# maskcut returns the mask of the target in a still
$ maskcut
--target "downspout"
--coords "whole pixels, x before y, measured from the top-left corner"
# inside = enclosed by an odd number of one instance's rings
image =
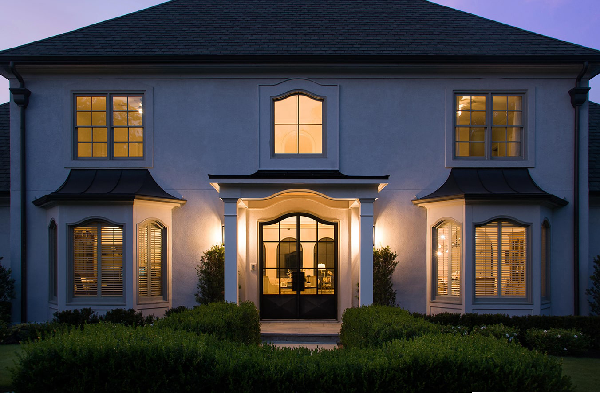
[[[10,88],[14,102],[19,106],[20,110],[20,178],[20,228],[21,226],[20,245],[21,261],[20,266],[21,288],[21,322],[27,322],[27,257],[26,196],[26,145],[25,134],[26,126],[25,122],[26,116],[26,110],[31,92],[25,88],[25,83],[23,78],[17,71],[14,62],[10,62],[10,71],[19,81],[19,88]]]
[[[580,256],[580,249],[579,245],[580,239],[579,227],[580,223],[580,208],[579,204],[580,194],[580,180],[579,171],[580,149],[580,108],[587,100],[589,87],[581,87],[581,80],[588,69],[589,65],[586,60],[581,71],[576,79],[576,86],[568,92],[571,97],[571,103],[575,110],[574,141],[574,199],[573,203],[574,215],[573,240],[574,244],[573,255],[574,293],[574,315],[580,315],[580,298],[579,294],[580,290],[579,272],[580,268],[579,260]]]

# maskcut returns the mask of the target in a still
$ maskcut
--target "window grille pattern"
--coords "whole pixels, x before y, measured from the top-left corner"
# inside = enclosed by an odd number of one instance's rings
[[[75,100],[75,122],[76,158],[102,158],[106,159],[119,158],[143,158],[144,137],[143,118],[143,95],[120,95],[104,94],[102,95],[76,95]]]
[[[298,93],[274,100],[274,154],[321,154],[323,151],[323,103],[322,99],[314,98],[304,94]]]
[[[455,157],[476,157],[484,159],[505,158],[523,158],[523,110],[522,105],[523,97],[519,95],[487,94],[479,95],[456,95],[455,100]]]
[[[434,247],[433,251],[434,263],[434,275],[436,278],[436,295],[441,296],[460,296],[461,264],[461,227],[455,223],[447,221],[437,226],[434,230]]]
[[[492,222],[475,228],[475,291],[476,297],[505,297],[522,298],[526,297],[527,271],[527,227],[510,222],[501,220]]]
[[[119,297],[123,295],[123,233],[121,227],[105,225],[101,223],[91,223],[84,226],[77,226],[72,229],[73,239],[73,296]]]
[[[165,228],[158,223],[153,221],[139,226],[138,233],[138,293],[140,297],[163,297],[163,281],[165,254]]]

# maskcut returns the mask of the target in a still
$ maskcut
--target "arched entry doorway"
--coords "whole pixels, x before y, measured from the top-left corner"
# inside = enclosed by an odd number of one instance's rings
[[[260,223],[259,229],[260,253],[260,311],[262,319],[337,319],[338,253],[338,223],[329,222],[307,213],[290,213],[268,222]]]

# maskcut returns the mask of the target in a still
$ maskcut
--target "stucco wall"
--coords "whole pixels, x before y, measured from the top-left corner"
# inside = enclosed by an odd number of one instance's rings
[[[548,192],[572,201],[572,136],[573,112],[567,92],[573,85],[574,75],[545,74],[538,78],[527,74],[478,73],[469,75],[436,71],[422,73],[387,70],[383,73],[353,71],[344,74],[295,69],[288,72],[265,70],[253,73],[188,70],[176,73],[147,73],[99,75],[79,73],[47,75],[22,71],[32,93],[27,111],[28,157],[28,201],[57,190],[66,178],[70,167],[118,167],[137,164],[118,161],[82,162],[71,160],[73,92],[145,90],[151,97],[144,109],[147,132],[153,134],[143,166],[148,166],[155,180],[169,193],[187,199],[187,204],[172,211],[172,295],[173,305],[193,305],[197,280],[194,269],[202,252],[219,242],[223,208],[219,195],[209,184],[208,174],[250,174],[259,169],[259,86],[278,83],[288,78],[309,78],[318,83],[339,86],[339,170],[348,175],[390,175],[389,182],[375,203],[376,246],[388,245],[398,253],[399,265],[393,277],[399,305],[412,311],[426,312],[427,221],[425,209],[410,203],[416,196],[431,193],[445,181],[450,169],[446,165],[446,146],[453,133],[451,122],[454,103],[447,101],[454,90],[525,92],[534,105],[525,115],[535,119],[535,130],[530,130],[535,157],[530,173],[537,184]],[[39,295],[48,284],[38,271],[46,269],[47,215],[43,209],[29,205],[30,251],[30,320],[46,318],[47,298]],[[571,238],[572,224],[572,204],[553,212],[553,257],[557,271],[567,271],[572,254]],[[570,297],[570,284],[552,279],[560,296]],[[553,314],[572,313],[572,306],[566,301],[555,304]],[[19,179],[14,167],[11,178]],[[17,223],[12,223],[12,230],[18,230]],[[11,131],[15,139],[18,128]]]

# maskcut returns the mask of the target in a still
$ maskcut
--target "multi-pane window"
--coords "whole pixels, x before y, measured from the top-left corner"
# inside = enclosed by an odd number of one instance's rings
[[[138,227],[138,294],[141,298],[146,297],[163,298],[164,294],[165,255],[166,247],[166,228],[156,221],[151,221],[143,224]]]
[[[527,227],[505,220],[499,220],[475,227],[475,296],[479,298],[525,298],[527,294],[528,262]]]
[[[472,95],[455,95],[455,135],[454,139],[455,157],[461,158],[468,157],[474,157],[484,159],[523,158],[524,144],[523,95],[491,94],[474,94]]]
[[[122,227],[100,221],[93,221],[80,226],[71,227],[72,245],[72,264],[71,269],[73,289],[73,297],[123,297],[123,232]]]
[[[461,227],[452,221],[445,221],[433,229],[433,273],[436,283],[435,296],[460,296],[461,266]]]
[[[51,220],[48,229],[48,250],[49,254],[50,286],[50,299],[54,301],[57,299],[58,285],[58,271],[57,242],[57,226],[55,220]]]
[[[144,157],[143,95],[109,94],[95,94],[85,95],[75,95],[75,157],[80,158],[98,158],[103,159],[140,158]]]
[[[275,98],[273,103],[274,111],[274,154],[323,154],[323,99],[300,92]]]

